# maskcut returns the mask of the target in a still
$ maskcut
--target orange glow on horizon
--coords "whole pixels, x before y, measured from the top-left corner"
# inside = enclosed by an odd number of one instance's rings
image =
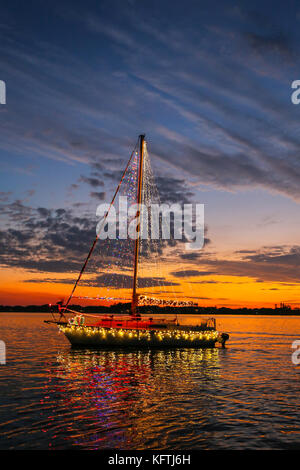
[[[295,306],[300,304],[297,285],[287,286],[272,282],[259,283],[250,278],[234,276],[208,276],[194,277],[179,279],[171,276],[170,280],[178,282],[180,286],[175,286],[174,290],[179,290],[184,293],[179,296],[181,300],[192,300],[204,307],[215,306],[220,307],[224,306],[234,308],[243,307],[256,308],[265,307],[272,308],[281,302]],[[68,298],[73,284],[59,283],[59,277],[54,277],[53,273],[34,274],[35,282],[25,282],[33,278],[32,272],[26,272],[22,270],[3,269],[0,275],[1,288],[0,293],[0,305],[27,305],[55,303],[59,300]],[[85,287],[84,291],[91,296],[105,295],[130,299],[131,289],[106,289],[101,287],[101,295],[98,288]],[[105,301],[89,301],[88,305],[110,305],[117,302]],[[169,287],[169,295],[162,298],[173,298],[172,291]],[[40,279],[49,279],[50,282],[36,282]],[[61,279],[66,279],[67,275],[61,273]],[[71,303],[82,303],[75,298]],[[68,276],[71,282],[77,277]],[[155,286],[152,291],[155,297]],[[50,283],[53,278],[55,282]]]

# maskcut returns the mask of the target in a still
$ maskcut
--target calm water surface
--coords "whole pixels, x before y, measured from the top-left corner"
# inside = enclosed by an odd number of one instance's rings
[[[300,367],[291,363],[291,343],[300,337],[300,317],[231,316],[216,317],[219,329],[231,334],[227,349],[146,351],[116,351],[72,350],[64,336],[58,333],[56,328],[42,322],[49,316],[42,314],[0,314],[0,338],[7,343],[7,365],[0,365],[0,449],[150,449],[154,450],[223,449],[300,449]],[[182,323],[198,323],[197,317],[183,317]]]

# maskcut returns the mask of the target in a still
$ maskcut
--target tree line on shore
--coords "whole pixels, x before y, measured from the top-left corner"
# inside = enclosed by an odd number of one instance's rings
[[[300,315],[300,308],[296,308],[292,309],[289,305],[282,304],[278,307],[270,308],[263,307],[252,308],[208,307],[199,306],[177,307],[143,306],[139,307],[140,314],[165,314],[174,315],[178,314],[221,315]],[[120,303],[109,306],[87,306],[83,307],[78,305],[71,305],[68,307],[72,310],[83,313],[122,314],[130,314],[130,303]],[[55,305],[44,304],[42,305],[18,305],[12,306],[4,305],[0,305],[0,312],[49,313],[53,312],[54,313],[58,312],[58,307]]]

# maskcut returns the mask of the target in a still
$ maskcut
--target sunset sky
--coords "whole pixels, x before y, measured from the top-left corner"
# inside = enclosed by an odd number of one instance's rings
[[[291,83],[300,78],[300,5],[295,1],[201,1],[113,0],[77,2],[12,1],[1,7],[0,24],[0,79],[7,83],[7,104],[0,106],[1,211],[0,216],[0,304],[26,304],[55,302],[68,295],[95,235],[97,204],[109,201],[140,133],[146,133],[153,168],[163,200],[171,202],[196,202],[205,204],[206,243],[204,249],[197,252],[186,252],[182,243],[164,266],[164,276],[190,298],[197,298],[200,305],[237,306],[271,306],[282,301],[295,306],[300,304],[300,152],[300,107],[291,103]]]

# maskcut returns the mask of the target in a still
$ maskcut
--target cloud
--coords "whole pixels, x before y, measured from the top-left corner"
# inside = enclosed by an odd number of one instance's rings
[[[257,52],[264,54],[266,53],[279,54],[284,58],[291,60],[294,54],[294,50],[289,37],[281,32],[282,33],[266,34],[246,33],[245,36],[249,43],[252,48]]]
[[[214,271],[201,271],[197,270],[187,269],[188,270],[176,271],[171,272],[171,276],[172,275],[179,278],[189,277],[200,276],[208,276],[218,274]]]
[[[98,192],[92,191],[91,193],[90,191],[90,196],[99,200],[104,201],[105,199],[106,193],[104,192]]]
[[[7,202],[12,194],[12,192],[10,191],[0,191],[0,202]]]
[[[6,224],[0,231],[0,265],[5,266],[22,268],[29,271],[44,272],[70,273],[79,272],[96,236],[96,227],[97,221],[95,216],[91,217],[89,212],[85,214],[85,206],[73,209],[67,208],[50,209],[43,207],[33,208],[19,200],[12,202],[2,202],[1,212],[6,218]],[[109,239],[107,240],[98,240],[96,247],[86,269],[88,277],[102,269],[114,266],[118,272],[133,266],[134,240]],[[144,262],[154,260],[158,255],[162,258],[163,252],[168,250],[168,241],[159,243],[155,241],[148,243],[142,241],[140,256]],[[161,281],[161,277],[154,275],[153,283],[148,280],[149,285],[158,285]],[[177,285],[173,282],[166,285]],[[18,222],[17,228],[13,228]]]
[[[142,4],[136,9],[119,2],[115,12],[108,6],[90,11],[75,6],[60,25],[64,27],[67,19],[71,31],[81,31],[83,43],[91,53],[88,57],[62,45],[61,37],[56,41],[45,34],[42,42],[34,37],[15,28],[7,28],[0,46],[1,72],[12,90],[9,107],[0,110],[2,162],[10,169],[11,161],[17,161],[16,167],[24,171],[35,158],[43,170],[36,177],[46,173],[51,162],[71,175],[69,183],[74,190],[82,183],[90,186],[92,198],[102,201],[112,185],[118,180],[142,127],[149,135],[149,152],[155,155],[158,174],[157,182],[162,202],[190,202],[196,194],[189,180],[216,190],[236,191],[259,188],[289,197],[298,202],[300,198],[300,144],[298,108],[290,103],[290,82],[299,67],[299,58],[292,47],[299,28],[288,11],[289,29],[283,32],[276,23],[276,9],[262,11],[261,15],[250,14],[245,8],[233,7],[232,1],[221,10],[229,22],[220,21],[209,8],[191,6],[186,15],[181,15],[182,2],[175,2],[172,8],[172,21],[166,21],[170,11],[162,3],[158,8],[164,15],[145,15],[153,7]],[[3,265],[16,266],[37,271],[45,269],[74,272],[84,258],[95,235],[95,221],[77,217],[72,211],[59,208],[56,212],[47,207],[28,206],[20,199],[10,202],[12,194],[3,191],[0,196],[4,204],[1,214],[4,225],[1,232],[1,261]],[[260,252],[239,252],[253,257],[228,260],[214,259],[212,254],[180,253],[179,258],[186,262],[206,262],[207,272],[246,276],[259,280],[289,277],[297,282],[297,253],[279,248],[277,255],[267,249]],[[84,209],[83,203],[75,202],[74,207]],[[97,53],[89,46],[96,41]],[[45,194],[50,189],[45,181]]]
[[[51,216],[51,210],[46,208],[39,207],[38,209],[37,207],[37,211],[39,215],[43,218],[46,218]]]
[[[36,278],[32,278],[34,279],[27,279],[22,282],[27,283],[34,283],[32,284],[39,283],[49,283],[54,284],[52,283],[63,284],[74,284],[75,279],[70,279],[62,278],[64,279],[52,278],[40,278],[42,279]]]
[[[19,199],[11,203],[3,203],[1,209],[2,214],[5,214],[7,227],[3,227],[0,231],[0,265],[23,268],[30,271],[51,272],[75,272],[80,270],[84,259],[95,236],[95,221],[75,213],[70,209],[61,208],[53,210],[42,207],[35,209],[24,204]],[[18,229],[12,228],[17,223]]]
[[[131,289],[133,281],[133,275],[122,274],[116,273],[111,273],[107,272],[109,273],[104,273],[88,281],[82,281],[86,284],[80,284],[83,285],[87,285],[95,287],[109,287],[121,289]],[[178,286],[179,284],[175,282],[170,281],[166,281],[163,277],[146,277],[141,276],[138,280],[138,284],[139,288],[150,287],[160,287],[163,285],[164,287],[171,286]]]
[[[180,204],[187,204],[192,202],[194,196],[194,192],[187,186],[185,180],[178,178],[163,176],[159,176],[155,178],[155,183],[157,186],[161,203],[166,203],[171,204],[175,203]]]
[[[100,287],[122,289],[132,289],[133,276],[124,274],[114,273],[104,273],[100,275],[81,279],[78,285],[76,294],[80,296],[80,287]],[[179,284],[171,281],[167,281],[162,277],[139,277],[138,284],[140,288],[162,287],[178,286]],[[25,280],[22,282],[36,284],[42,283],[57,284],[69,284],[73,285],[76,279],[62,278],[46,278],[33,278]],[[45,272],[52,272],[52,269],[45,269]],[[55,272],[61,272],[55,269]],[[172,295],[176,293],[173,290]]]
[[[84,176],[85,175],[81,175],[79,181],[81,181],[88,184],[89,185],[95,188],[100,186],[104,186],[104,185],[103,181],[102,181],[97,178]]]
[[[207,269],[212,268],[220,275],[244,277],[252,278],[258,282],[285,282],[300,283],[300,246],[283,246],[281,247],[266,247],[258,251],[254,254],[247,254],[239,260],[205,259],[204,263]]]
[[[298,117],[290,103],[290,78],[299,63],[295,56],[295,68],[283,67],[273,57],[274,53],[283,58],[293,55],[292,31],[281,31],[267,12],[259,16],[268,18],[267,24],[256,14],[229,5],[223,12],[227,18],[239,20],[230,28],[214,19],[213,25],[203,19],[198,5],[179,29],[175,23],[144,14],[148,7],[142,5],[138,12],[119,4],[118,15],[111,16],[110,10],[81,11],[78,6],[72,13],[62,15],[70,28],[84,28],[86,40],[95,40],[103,54],[93,68],[87,59],[54,44],[32,41],[31,47],[21,46],[8,35],[0,49],[2,68],[16,92],[12,105],[13,113],[7,112],[3,120],[1,146],[3,150],[20,154],[26,159],[33,155],[70,164],[95,164],[102,168],[120,160],[125,163],[129,148],[133,147],[137,128],[143,127],[150,130],[150,149],[166,163],[176,169],[180,181],[182,171],[200,183],[228,191],[258,187],[299,200],[299,155]],[[91,176],[83,176],[81,181],[96,187],[97,181]],[[168,197],[173,200],[184,185],[180,183]],[[39,115],[39,119],[34,124],[27,116]],[[106,174],[117,179],[117,172],[109,170]]]

